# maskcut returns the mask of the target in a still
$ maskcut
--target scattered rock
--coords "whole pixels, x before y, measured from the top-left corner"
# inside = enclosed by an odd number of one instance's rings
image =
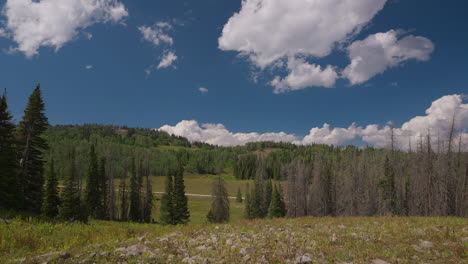
[[[420,253],[425,253],[425,251],[421,249],[422,248],[416,245],[413,245],[414,250]]]
[[[307,253],[301,256],[296,257],[295,261],[293,262],[296,264],[305,264],[312,263],[312,255]]]
[[[428,249],[434,248],[434,244],[432,242],[428,241],[423,241],[420,243],[420,247]]]
[[[32,259],[31,257],[31,262],[44,263],[45,263],[61,259],[67,259],[71,256],[70,253],[66,252],[62,252],[58,251],[59,252],[52,252],[45,254],[33,257]]]
[[[152,250],[145,245],[141,244],[137,244],[124,248],[119,248],[115,249],[115,252],[119,253],[119,252],[123,254],[121,255],[128,256],[137,256],[142,254],[146,252],[150,252]]]
[[[226,241],[226,245],[227,245],[231,246],[233,243],[232,239],[227,239]]]
[[[93,261],[89,259],[84,259],[78,262],[76,263],[79,264],[91,264]]]
[[[249,255],[254,253],[255,250],[253,248],[249,247],[243,247],[245,248],[241,248],[239,252],[240,254],[246,256],[244,255]]]
[[[375,264],[391,264],[383,260],[379,259],[375,259],[370,263]]]
[[[461,240],[463,242],[468,242],[468,237],[462,237]]]
[[[204,245],[198,247],[196,247],[196,250],[203,251],[211,250],[211,247],[208,247]]]

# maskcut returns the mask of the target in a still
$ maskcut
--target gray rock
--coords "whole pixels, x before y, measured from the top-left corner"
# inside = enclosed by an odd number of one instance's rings
[[[124,248],[119,248],[115,249],[115,252],[122,253],[123,255],[130,256],[137,256],[142,254],[146,252],[150,252],[152,250],[145,245],[141,244],[137,244]]]
[[[246,256],[244,255],[249,255],[254,253],[255,250],[253,248],[249,247],[243,247],[245,248],[241,248],[239,252],[240,254]]]
[[[424,249],[423,251],[422,248],[416,245],[413,245],[414,250],[420,253],[425,253]]]
[[[468,237],[462,237],[461,240],[463,242],[468,242]]]
[[[208,247],[204,245],[196,247],[196,250],[203,251],[211,250],[211,247]]]
[[[232,239],[227,239],[226,241],[226,245],[230,245],[229,246],[233,244],[233,243]]]
[[[375,264],[391,264],[383,260],[379,259],[375,259],[370,263]]]
[[[428,241],[423,241],[420,243],[420,247],[428,249],[434,248],[434,244],[432,242]]]
[[[310,254],[304,254],[304,255],[296,257],[295,261],[293,262],[296,264],[307,264],[312,263],[312,255]]]
[[[63,259],[67,259],[71,256],[70,253],[66,252],[62,252],[58,251],[59,252],[52,252],[45,254],[33,257],[31,260],[33,261],[31,262],[36,262],[40,263],[49,262],[56,260]]]

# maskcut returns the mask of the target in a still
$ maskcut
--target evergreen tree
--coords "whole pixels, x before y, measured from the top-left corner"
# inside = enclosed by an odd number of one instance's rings
[[[16,173],[17,169],[17,165],[15,143],[14,132],[15,126],[12,120],[12,115],[9,113],[6,95],[6,89],[0,99],[0,172],[0,208],[9,209],[18,209],[19,189],[19,184]]]
[[[210,223],[214,223],[215,222],[214,219],[213,213],[211,209],[210,208],[209,212],[208,212],[206,217],[208,222]]]
[[[220,176],[213,182],[212,195],[212,200],[211,207],[210,211],[212,215],[212,222],[220,223],[224,222],[228,222],[230,217],[230,213],[229,208],[230,210],[228,194],[225,184],[225,182]]]
[[[385,202],[384,209],[385,207],[386,212],[391,212],[392,214],[396,214],[396,200],[395,177],[395,171],[393,167],[390,159],[388,155],[387,155],[385,159],[384,166],[384,177],[379,183],[380,186],[383,190],[383,198]]]
[[[269,180],[266,185],[265,190],[265,196],[264,209],[267,214],[272,198],[273,189],[273,185],[271,180]]]
[[[141,219],[141,210],[140,197],[141,187],[139,178],[140,178],[138,174],[137,173],[136,167],[135,160],[136,159],[132,158],[131,170],[130,185],[130,213],[129,213],[131,222],[132,221],[140,221]]]
[[[268,211],[268,217],[271,218],[284,217],[285,215],[286,210],[285,209],[285,205],[281,195],[276,186],[275,186],[273,190],[271,203],[270,204]]]
[[[58,182],[54,166],[54,161],[51,159],[49,171],[47,176],[46,183],[44,199],[42,206],[42,215],[46,218],[52,219],[58,216],[58,210],[60,203],[58,192]]]
[[[174,217],[174,213],[173,194],[174,190],[173,189],[173,178],[170,174],[169,176],[168,174],[165,187],[165,192],[162,196],[161,198],[160,213],[160,222],[167,225],[171,224],[175,224]]]
[[[242,203],[243,201],[242,193],[240,188],[239,186],[236,198],[236,202],[238,203]]]
[[[108,187],[108,178],[107,180],[105,165],[106,167],[106,160],[103,156],[100,160],[98,168],[99,178],[99,189],[101,196],[101,200],[99,208],[100,208],[99,217],[101,219],[107,219],[109,218],[108,213],[108,191],[107,193]]]
[[[129,220],[128,219],[128,202],[127,185],[127,181],[126,176],[127,172],[125,172],[124,175],[123,179],[120,180],[119,188],[120,204],[120,220],[125,221]]]
[[[251,206],[252,208],[251,199],[251,192],[249,186],[249,184],[247,184],[245,194],[245,202],[244,213],[244,217],[248,219],[252,219]]]
[[[24,112],[24,115],[18,127],[18,141],[20,145],[19,149],[20,165],[18,173],[20,184],[19,196],[22,208],[28,211],[39,213],[40,212],[43,199],[44,167],[43,153],[48,147],[46,140],[42,136],[44,132],[48,127],[48,120],[44,113],[45,107],[42,97],[40,87],[38,84],[29,98],[28,104]]]
[[[99,216],[102,212],[101,203],[102,205],[102,198],[100,186],[100,178],[98,168],[98,159],[96,154],[94,145],[91,145],[89,156],[89,161],[86,182],[85,197],[86,205],[89,215],[95,218],[99,218]]]
[[[188,199],[185,193],[185,187],[183,175],[184,169],[180,166],[176,173],[174,177],[174,184],[173,203],[175,224],[186,224],[189,222],[190,214],[188,207]]]
[[[146,188],[144,201],[143,212],[143,218],[144,222],[148,223],[151,222],[152,218],[151,218],[153,206],[153,198],[152,187],[149,175],[149,171],[148,170],[145,172],[145,176],[146,180],[145,182]]]
[[[75,153],[73,150],[70,155],[69,163],[67,173],[64,178],[64,187],[61,193],[61,202],[59,208],[59,218],[66,221],[80,221],[87,222],[87,215],[83,209],[85,208],[81,201],[80,196],[77,180],[78,177],[76,172],[75,157]]]

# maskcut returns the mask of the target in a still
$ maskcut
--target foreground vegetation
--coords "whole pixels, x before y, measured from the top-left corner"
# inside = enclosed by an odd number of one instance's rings
[[[369,263],[377,258],[390,263],[467,263],[468,231],[468,222],[467,218],[443,217],[368,217],[322,218],[304,217],[306,218],[242,221],[231,224],[196,224],[185,226],[167,226],[91,220],[89,224],[73,223],[41,223],[34,220],[29,221],[13,220],[10,224],[0,223],[0,263],[13,263],[17,259],[26,258],[23,263],[43,262],[45,258],[52,263],[107,263],[138,263],[142,261],[161,263],[293,263],[299,259],[306,260],[310,259],[313,263],[340,263],[344,262]],[[33,257],[57,251],[62,253],[50,254],[46,257]]]

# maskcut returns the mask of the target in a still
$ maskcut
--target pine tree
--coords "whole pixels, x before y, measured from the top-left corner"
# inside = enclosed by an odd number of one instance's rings
[[[91,145],[89,155],[89,161],[86,182],[85,197],[86,205],[89,215],[95,218],[99,218],[99,216],[102,212],[101,204],[102,204],[101,200],[102,198],[100,186],[100,178],[98,168],[98,159],[96,154],[94,145]]]
[[[52,219],[58,217],[58,210],[60,203],[58,192],[58,181],[55,170],[53,158],[50,163],[50,167],[47,175],[45,191],[44,200],[42,206],[42,213],[43,217]]]
[[[67,173],[64,178],[64,186],[63,190],[61,194],[61,202],[59,208],[59,218],[66,221],[80,221],[87,222],[87,214],[83,212],[84,205],[81,202],[79,190],[77,181],[78,177],[76,171],[75,157],[75,153],[73,150],[70,155],[69,163]]]
[[[46,140],[42,136],[43,132],[48,128],[48,120],[44,113],[45,107],[42,97],[40,87],[38,84],[29,98],[28,104],[24,112],[24,115],[19,125],[18,130],[20,166],[18,173],[20,184],[19,196],[22,208],[28,211],[39,213],[42,205],[43,197],[44,171],[44,166],[43,153],[48,147]]]
[[[153,197],[151,181],[149,177],[149,172],[148,170],[145,174],[146,182],[145,181],[146,188],[144,201],[143,212],[143,218],[144,222],[148,223],[151,222],[152,218],[151,218],[153,206]]]
[[[141,212],[140,197],[141,187],[140,183],[139,176],[137,173],[136,167],[135,160],[136,159],[132,158],[131,170],[130,185],[130,211],[129,215],[131,221],[135,221],[136,222],[141,220]]]
[[[162,196],[161,198],[160,213],[160,222],[163,224],[167,225],[172,224],[170,225],[175,224],[174,217],[174,213],[173,194],[174,190],[173,189],[173,178],[170,174],[169,176],[168,174],[165,187],[165,192]]]
[[[17,164],[14,133],[15,126],[12,120],[13,116],[9,113],[6,95],[6,89],[0,99],[0,169],[0,208],[9,209],[18,209],[19,191],[19,182],[16,174],[17,168]]]
[[[285,207],[284,202],[281,195],[276,186],[275,186],[273,190],[271,203],[270,204],[268,211],[268,217],[271,218],[284,217],[285,215]]]
[[[188,199],[185,193],[185,187],[183,175],[184,170],[183,167],[179,167],[174,178],[174,184],[173,203],[175,224],[186,224],[189,222],[190,214],[188,207]]]
[[[242,193],[240,188],[239,186],[236,198],[236,202],[238,203],[242,203],[243,201]]]
[[[99,190],[101,195],[99,218],[102,219],[107,219],[109,218],[108,211],[108,181],[105,168],[106,166],[106,160],[103,156],[100,160],[98,168],[99,180]]]
[[[268,213],[268,211],[272,198],[273,189],[273,185],[271,180],[269,180],[266,185],[265,190],[265,197],[264,206],[266,214]]]
[[[244,213],[244,217],[247,219],[252,219],[253,217],[251,211],[252,204],[251,203],[251,193],[249,185],[247,183],[245,194],[245,202]]]
[[[224,180],[219,176],[213,183],[212,191],[212,195],[211,199],[212,199],[211,207],[210,211],[212,215],[212,222],[220,223],[224,222],[228,222],[230,217],[230,213],[229,208],[230,210],[228,194],[225,184]]]
[[[127,173],[125,170],[124,176],[120,181],[119,187],[120,205],[120,220],[123,221],[127,221],[128,219],[128,200],[127,185],[127,181],[126,177]]]
[[[210,209],[206,216],[207,220],[209,223],[213,223],[215,222],[214,219],[213,213],[211,209]]]

